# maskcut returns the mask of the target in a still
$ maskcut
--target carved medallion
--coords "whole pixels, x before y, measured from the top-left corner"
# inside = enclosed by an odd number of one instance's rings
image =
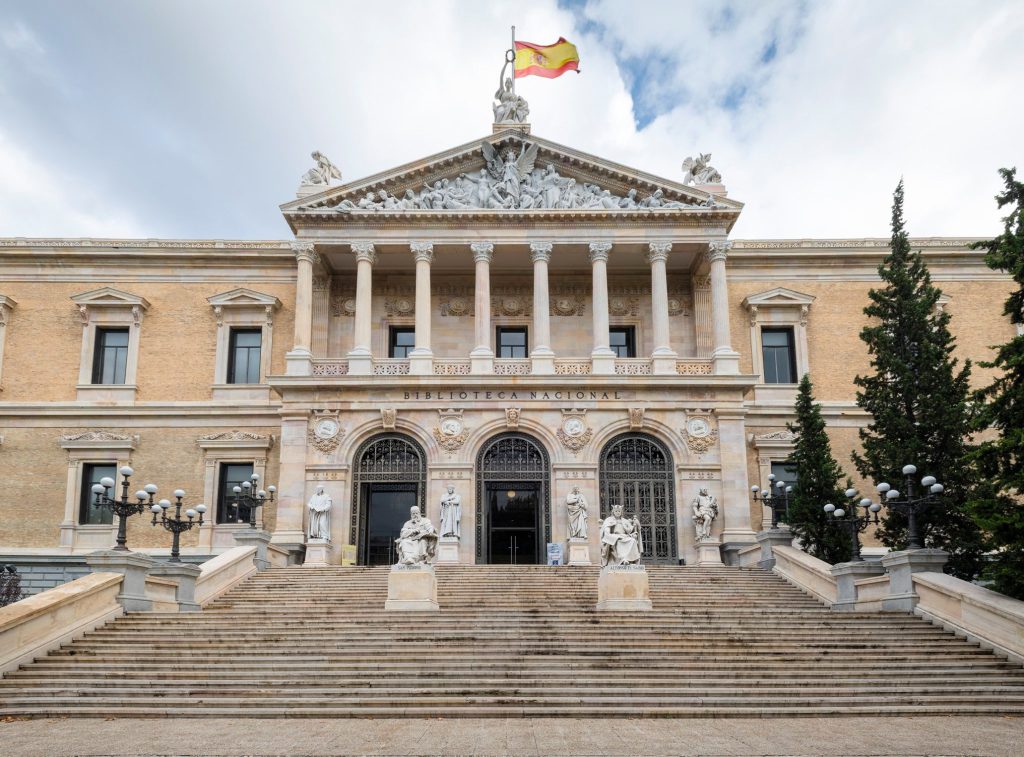
[[[713,415],[710,410],[706,411],[687,412],[685,426],[682,432],[688,448],[691,453],[701,456],[709,451],[716,445],[718,438],[718,431],[714,423]]]
[[[645,408],[641,407],[628,408],[629,418],[629,424],[631,429],[639,429],[643,427],[644,420]]]
[[[468,297],[455,295],[443,300],[440,305],[441,315],[446,316],[459,317],[468,315],[473,316],[473,301]]]
[[[505,408],[506,424],[507,428],[513,429],[518,428],[520,419],[521,412],[521,408]]]
[[[318,451],[325,454],[329,454],[335,451],[339,445],[345,433],[341,428],[339,419],[336,414],[315,411],[308,434],[308,442]]]
[[[434,437],[440,447],[449,452],[454,452],[461,448],[467,439],[467,435],[462,418],[463,410],[450,409],[444,410],[438,410],[439,416],[439,423],[432,431]]]
[[[397,416],[397,410],[393,408],[381,408],[382,425],[387,430],[394,430],[396,426]]]
[[[683,316],[690,316],[691,312],[691,301],[689,296],[678,294],[671,294],[668,299],[668,311],[670,317]]]
[[[389,317],[408,316],[414,313],[415,306],[413,300],[407,297],[399,297],[385,300],[385,311]]]
[[[356,301],[354,296],[349,293],[333,295],[330,300],[331,308],[331,315],[335,316],[354,317],[356,309]]]
[[[627,297],[615,296],[609,299],[609,314],[616,316],[637,316],[639,311],[639,299],[634,297]]]
[[[585,299],[578,295],[563,295],[551,298],[550,305],[550,315],[555,316],[579,316],[583,315],[585,304]]]
[[[589,443],[593,435],[592,429],[587,426],[585,415],[588,410],[574,408],[570,410],[562,410],[563,421],[556,435],[560,443],[575,454]]]

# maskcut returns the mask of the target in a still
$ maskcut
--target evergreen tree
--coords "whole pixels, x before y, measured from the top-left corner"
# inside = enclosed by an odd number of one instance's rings
[[[980,476],[991,484],[993,490],[973,503],[975,517],[988,536],[995,553],[982,574],[992,580],[994,590],[1024,600],[1024,432],[1024,335],[1020,335],[999,347],[993,361],[982,366],[1000,369],[1000,375],[988,386],[978,391],[976,397],[982,405],[978,421],[979,430],[993,428],[999,431],[998,438],[980,443],[974,457]],[[1005,302],[1003,313],[1018,327],[1024,323],[1024,185],[1015,179],[1016,169],[1000,169],[1006,191],[996,196],[999,208],[1010,205],[1012,210],[1004,219],[1004,233],[992,240],[979,243],[973,247],[987,250],[986,262],[991,268],[1009,273],[1018,286]]]
[[[796,435],[795,450],[790,459],[797,469],[797,479],[790,502],[787,522],[795,536],[799,537],[803,550],[812,555],[833,564],[850,560],[852,556],[848,532],[827,523],[830,517],[822,509],[827,502],[843,507],[846,499],[841,481],[844,475],[832,452],[820,406],[814,402],[812,382],[806,373],[801,379],[795,408],[796,422],[787,426]]]
[[[858,405],[872,415],[870,424],[859,431],[863,451],[852,456],[862,476],[875,483],[884,481],[902,492],[904,488],[903,465],[917,465],[917,479],[934,474],[947,488],[939,503],[917,518],[925,546],[941,548],[951,553],[947,571],[961,578],[972,579],[981,567],[982,544],[980,529],[968,514],[967,505],[978,482],[968,466],[969,438],[973,421],[968,401],[971,366],[968,360],[961,368],[953,354],[955,341],[948,329],[950,315],[935,308],[942,292],[934,286],[920,251],[912,251],[903,216],[904,189],[902,180],[894,192],[890,253],[877,270],[884,286],[869,291],[870,304],[863,311],[873,321],[860,332],[871,357],[872,375],[855,377]],[[878,532],[883,543],[894,550],[907,547],[906,517],[883,507],[883,523]]]

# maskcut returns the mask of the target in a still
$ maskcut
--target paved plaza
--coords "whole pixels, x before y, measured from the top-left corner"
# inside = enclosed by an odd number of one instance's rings
[[[570,755],[1017,755],[1024,753],[1024,719],[1008,717],[912,717],[904,718],[692,719],[601,719],[279,719],[273,720],[197,719],[186,723],[179,720],[108,719],[10,720],[0,724],[0,751],[10,757],[57,757],[76,755],[511,755],[518,757]]]

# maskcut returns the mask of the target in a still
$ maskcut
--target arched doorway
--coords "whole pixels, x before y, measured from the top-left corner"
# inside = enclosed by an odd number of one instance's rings
[[[537,440],[520,433],[505,433],[488,440],[478,454],[476,464],[477,493],[476,510],[476,559],[478,563],[499,564],[536,564],[545,562],[546,545],[551,536],[550,497],[550,464],[547,452]]]
[[[639,518],[643,540],[643,562],[675,564],[677,559],[676,517],[674,495],[674,468],[670,452],[659,440],[644,434],[624,434],[609,441],[602,450],[599,473],[601,490],[600,513],[602,520],[611,514],[612,506],[622,504],[626,516]]]
[[[425,513],[426,479],[425,454],[422,447],[412,439],[398,434],[386,434],[373,437],[359,446],[353,459],[353,485],[350,527],[350,543],[357,545],[358,562],[362,565],[386,565],[395,563],[394,541],[408,517],[410,508],[417,504]]]

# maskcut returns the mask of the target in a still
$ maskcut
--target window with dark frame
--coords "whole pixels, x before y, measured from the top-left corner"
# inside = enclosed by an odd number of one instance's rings
[[[631,326],[612,326],[609,331],[610,347],[617,357],[622,358],[636,358],[635,327]]]
[[[93,359],[92,384],[103,384],[122,385],[126,383],[126,369],[128,353],[129,333],[128,328],[97,328],[96,332]]]
[[[796,369],[793,328],[762,328],[761,332],[764,375],[765,383],[772,384],[791,384],[796,383]]]
[[[388,353],[390,358],[408,358],[409,354],[415,347],[415,327],[393,326],[389,330],[389,351]]]
[[[235,507],[230,504],[234,496],[233,487],[241,485],[243,481],[248,481],[253,473],[253,463],[222,462],[220,466],[216,505],[217,523],[248,523],[250,518],[249,507]]]
[[[782,481],[787,486],[795,487],[798,478],[796,465],[789,461],[772,461],[770,471],[775,477],[775,483]]]
[[[113,463],[84,463],[82,471],[80,501],[79,524],[84,525],[111,525],[113,521],[113,514],[110,509],[97,507],[94,503],[96,498],[92,491],[92,486],[99,483],[101,479],[106,477],[117,480],[117,465]],[[110,491],[107,496],[116,496],[116,492]]]
[[[227,384],[260,384],[260,373],[262,334],[262,328],[232,328],[230,332],[227,378]]]
[[[528,333],[526,327],[497,327],[496,334],[497,358],[528,358]]]

